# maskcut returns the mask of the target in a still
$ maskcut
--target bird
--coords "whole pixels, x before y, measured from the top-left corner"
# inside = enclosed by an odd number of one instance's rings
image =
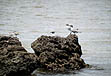
[[[67,28],[70,32],[70,34],[74,33],[72,34],[78,33],[82,33],[78,31],[79,29],[78,28],[76,29],[73,28],[73,25],[67,24],[65,25],[69,27]]]
[[[55,36],[55,31],[49,32],[53,35],[51,36]]]
[[[11,32],[9,32],[9,36],[12,37],[17,37],[19,34],[19,32],[15,31]]]
[[[13,37],[15,36],[11,33],[9,33],[9,37]]]
[[[75,34],[76,33],[78,33],[78,31],[74,30],[70,31]]]
[[[69,26],[69,24],[66,24],[66,26]]]
[[[78,28],[75,30],[80,30]]]
[[[69,31],[69,29],[72,30],[73,30],[73,25],[66,24],[66,25],[68,29]]]
[[[70,31],[70,34],[75,33],[73,34],[78,33],[79,33],[78,30],[79,29],[73,30],[70,28],[67,29]]]
[[[14,35],[17,37],[18,34],[19,36],[19,32],[15,31],[13,31]]]
[[[69,27],[73,28],[73,25],[66,24],[66,26],[70,26]]]
[[[71,31],[71,28],[68,28],[69,31]]]
[[[53,32],[49,32],[53,34],[56,32],[52,31]]]
[[[73,28],[73,25],[70,25],[71,28]]]

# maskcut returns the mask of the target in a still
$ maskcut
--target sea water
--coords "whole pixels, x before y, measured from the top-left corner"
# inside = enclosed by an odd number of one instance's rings
[[[70,33],[67,29],[66,24],[70,24],[74,26],[73,28],[76,29],[81,32],[77,34],[79,38],[79,42],[82,48],[83,55],[82,56],[82,57],[85,61],[87,63],[94,66],[97,66],[97,68],[83,69],[74,73],[68,74],[62,74],[50,75],[50,76],[109,76],[111,75],[111,0],[0,0],[0,35],[9,35],[15,31],[19,33],[18,37],[22,43],[24,47],[29,51],[27,52],[34,52],[31,48],[31,43],[36,39],[42,35],[52,35],[50,32],[55,31],[55,34],[53,35],[57,36],[65,37]],[[37,76],[43,76],[43,74],[37,74]],[[49,76],[48,74],[44,76]]]

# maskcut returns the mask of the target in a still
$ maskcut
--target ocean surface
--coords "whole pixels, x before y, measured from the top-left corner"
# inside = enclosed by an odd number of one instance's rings
[[[33,50],[31,48],[31,43],[36,39],[42,35],[53,35],[49,32],[55,31],[55,36],[58,36],[65,37],[70,33],[67,29],[66,24],[70,24],[74,25],[74,29],[79,29],[80,33],[77,34],[79,38],[79,42],[82,48],[82,49],[83,54],[82,57],[85,61],[87,63],[94,66],[97,66],[98,68],[82,69],[81,70],[71,74],[63,74],[49,75],[37,74],[37,76],[111,76],[111,0],[0,0],[0,35],[9,35],[13,33],[15,31],[19,33],[18,37],[22,43],[24,47],[29,51],[27,52],[33,52]],[[97,69],[99,68],[103,68],[101,69]]]

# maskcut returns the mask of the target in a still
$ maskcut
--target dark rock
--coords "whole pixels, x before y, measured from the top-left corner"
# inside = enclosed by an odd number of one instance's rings
[[[38,67],[38,60],[36,55],[34,54],[24,52],[20,52],[14,51],[15,52],[11,52],[4,56],[0,56],[0,76],[29,76],[33,71],[34,70]]]
[[[0,36],[0,76],[30,76],[31,74],[34,75],[32,72],[36,69],[43,69],[43,71],[52,72],[52,73],[56,73],[60,72],[61,73],[73,70],[78,70],[85,67],[89,67],[88,66],[84,61],[82,58],[80,58],[82,54],[81,47],[78,42],[78,37],[74,34],[75,35],[70,34],[70,35],[66,37],[67,38],[52,36],[54,37],[48,36],[42,36],[40,37],[31,44],[31,47],[34,49],[35,53],[36,54],[30,53],[28,53],[22,45],[18,38],[16,37]]]
[[[32,72],[38,67],[39,67],[40,64],[39,63],[37,55],[31,53],[27,53],[27,51],[22,47],[21,43],[18,38],[14,37],[13,38],[11,37],[4,36],[0,36],[0,46],[1,44],[0,49],[0,76],[29,76],[31,73]]]
[[[71,34],[67,36],[67,38],[70,44],[71,43],[75,43],[76,44],[75,51],[81,56],[82,55],[81,46],[80,46],[78,41],[78,37],[75,33],[74,35],[72,34]]]
[[[8,53],[10,51],[21,51],[28,52],[23,48],[21,43],[17,37],[12,37],[4,36],[0,36],[0,48],[4,48],[7,49]]]
[[[71,34],[66,37],[67,38],[52,36],[53,37],[49,36],[42,36],[40,37],[31,44],[31,46],[35,52],[38,57],[41,64],[42,68],[48,70],[52,72],[65,72],[71,70],[75,70],[79,69],[78,70],[82,68],[86,67],[86,65],[83,59],[81,58],[80,58],[82,54],[81,47],[78,42],[78,38],[77,35],[75,35]]]
[[[81,57],[82,54],[81,47],[78,42],[78,37],[75,35],[71,35],[73,34],[69,35],[69,36],[65,38],[59,37],[52,36],[54,37],[48,36],[42,36],[36,40],[31,44],[31,46],[37,55],[39,56],[40,54],[41,53],[45,51],[50,51],[48,52],[52,51],[51,52],[59,53],[62,52],[60,53],[65,52],[69,55],[73,53],[78,53]]]

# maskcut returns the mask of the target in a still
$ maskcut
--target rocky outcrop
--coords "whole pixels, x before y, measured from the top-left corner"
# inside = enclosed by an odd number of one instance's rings
[[[77,35],[70,34],[70,35],[65,38],[61,37],[49,36],[42,36],[38,38],[31,44],[31,46],[35,52],[38,57],[43,69],[53,72],[64,72],[68,70],[68,71],[71,70],[75,70],[80,69],[85,67],[86,65],[83,59],[81,58],[80,58],[82,54],[81,47],[78,42],[78,38]]]
[[[2,36],[0,36],[0,76],[29,76],[33,70],[35,70],[38,66],[39,65],[38,58],[35,54],[30,53],[26,53],[28,52],[23,48],[21,43],[18,38],[14,37]]]
[[[77,35],[69,34],[66,38],[53,36],[42,36],[38,38],[31,44],[31,47],[34,49],[35,53],[28,53],[22,45],[18,38],[16,37],[0,36],[0,76],[29,76],[34,74],[33,71],[37,69],[42,71],[54,73],[63,73],[67,71],[78,70],[82,68],[86,67],[86,65],[84,61],[81,57],[82,54],[81,47],[78,42],[78,38]]]
[[[7,50],[8,52],[17,51],[22,51],[27,52],[24,48],[23,46],[22,48],[22,45],[18,38],[16,37],[2,36],[0,36],[0,48],[8,49]]]
[[[23,52],[11,52],[6,55],[1,57],[0,55],[0,76],[28,76],[38,67],[38,63],[37,56],[34,54]]]

